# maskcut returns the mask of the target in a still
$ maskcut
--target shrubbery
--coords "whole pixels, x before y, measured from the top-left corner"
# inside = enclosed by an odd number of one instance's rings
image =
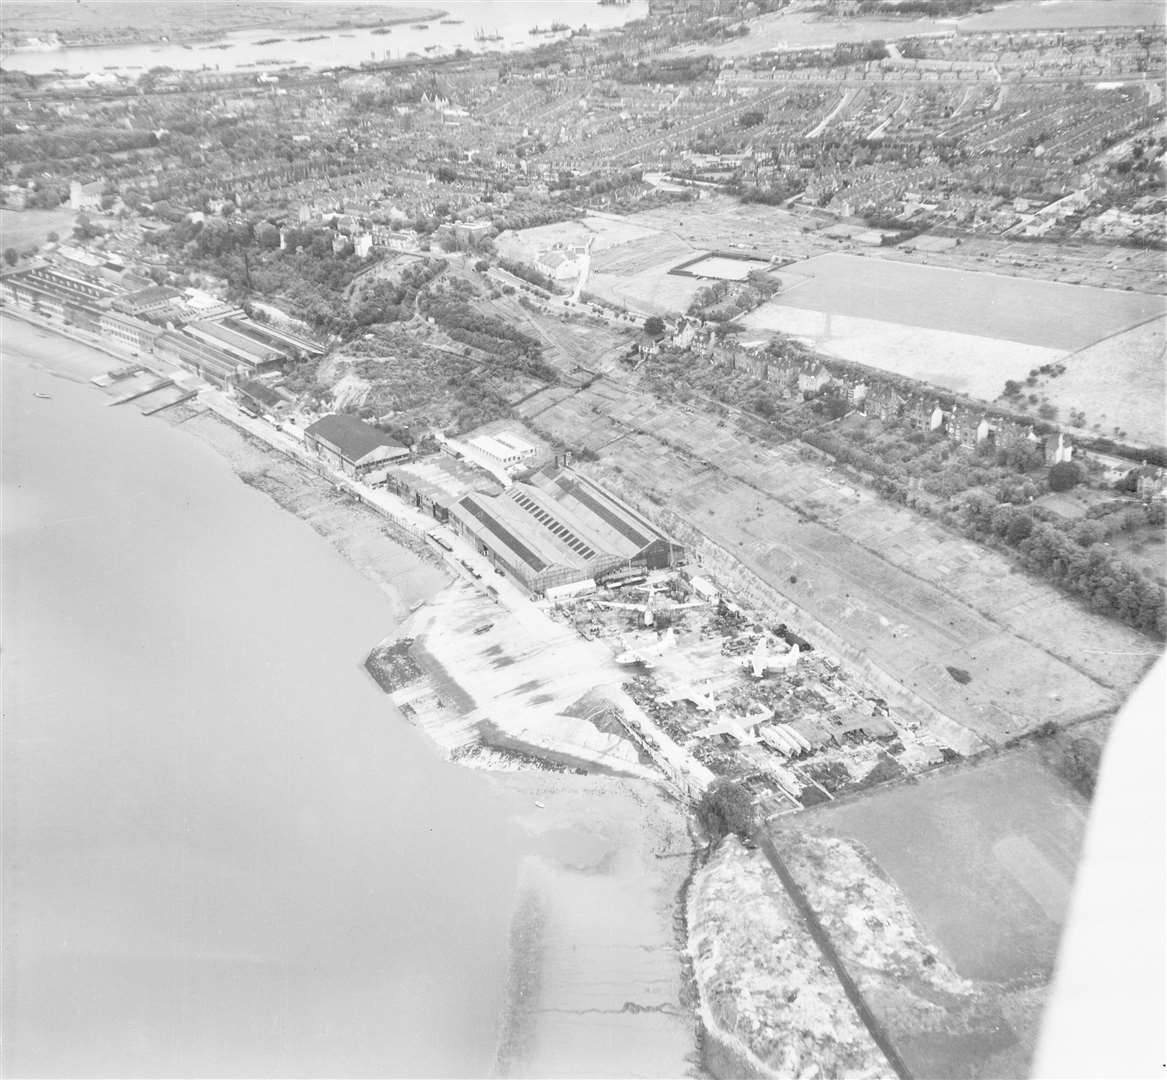
[[[753,796],[741,782],[723,778],[715,781],[703,794],[696,807],[698,821],[712,843],[716,843],[731,832],[743,840],[751,838],[756,822],[756,815]]]

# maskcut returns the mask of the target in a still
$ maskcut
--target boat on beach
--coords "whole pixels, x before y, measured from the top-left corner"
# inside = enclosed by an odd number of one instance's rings
[[[52,400],[51,395],[46,393],[40,392],[34,392],[33,396],[39,399],[48,400]]]

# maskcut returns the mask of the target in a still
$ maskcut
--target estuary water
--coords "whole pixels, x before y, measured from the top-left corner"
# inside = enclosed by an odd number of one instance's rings
[[[511,52],[565,37],[568,32],[531,34],[532,29],[550,31],[552,23],[564,24],[572,31],[610,29],[647,15],[647,0],[601,5],[595,0],[555,0],[546,4],[520,0],[411,0],[405,7],[446,11],[446,15],[388,26],[388,33],[377,33],[373,28],[264,30],[229,33],[219,41],[88,47],[67,49],[17,49],[4,55],[3,67],[32,74],[44,74],[57,70],[81,75],[106,70],[138,73],[153,67],[168,67],[176,70],[257,68],[257,73],[284,65],[305,65],[312,68],[348,66],[408,58],[450,56],[457,48],[475,53],[491,51]],[[393,4],[384,4],[385,20],[397,19]]]
[[[393,631],[389,600],[303,523],[239,481],[216,452],[162,420],[117,407],[83,381],[55,376],[82,347],[3,319],[3,1032],[2,1074],[13,1076],[253,1076],[487,1075],[493,1062],[506,979],[508,935],[523,841],[487,777],[446,764],[394,711],[360,666],[369,646]]]

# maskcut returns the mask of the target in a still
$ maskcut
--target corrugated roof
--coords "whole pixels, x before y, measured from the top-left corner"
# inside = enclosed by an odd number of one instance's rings
[[[382,448],[407,454],[409,450],[394,443],[380,431],[356,417],[343,414],[330,414],[315,422],[306,429],[306,435],[317,436],[335,445],[345,457],[355,462]]]

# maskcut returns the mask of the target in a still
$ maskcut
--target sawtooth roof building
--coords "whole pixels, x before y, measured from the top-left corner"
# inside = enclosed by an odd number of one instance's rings
[[[598,578],[629,567],[666,568],[684,560],[683,547],[610,492],[567,466],[551,465],[535,473],[528,481],[516,482],[497,495],[475,492],[463,497],[449,507],[449,525],[472,541],[477,550],[533,594],[542,594],[549,587]]]

